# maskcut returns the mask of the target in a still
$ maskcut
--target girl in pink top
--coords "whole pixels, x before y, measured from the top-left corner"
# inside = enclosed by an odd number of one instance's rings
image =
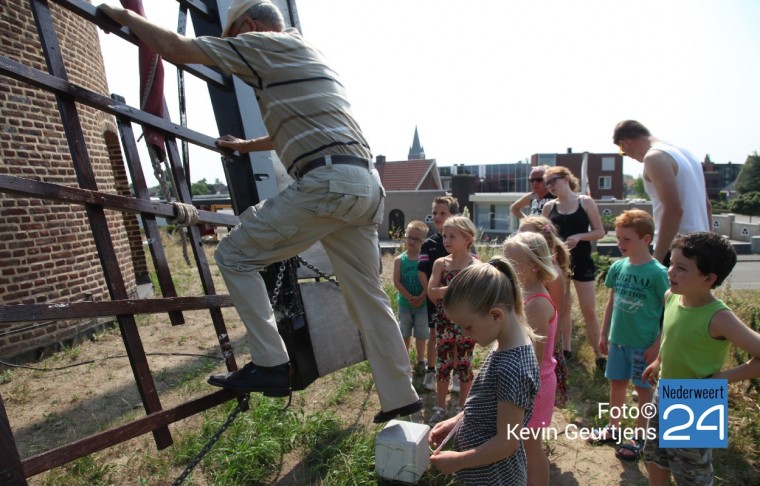
[[[513,264],[523,291],[525,315],[528,323],[537,335],[543,337],[534,343],[534,348],[540,369],[540,388],[534,402],[533,413],[528,428],[539,429],[550,426],[554,406],[557,382],[555,372],[556,362],[553,357],[554,344],[557,327],[557,313],[555,305],[544,284],[557,278],[558,274],[546,241],[540,234],[525,232],[512,235],[504,244],[504,255]],[[549,484],[549,461],[543,449],[540,434],[532,434],[529,439],[523,440],[528,464],[528,484]]]

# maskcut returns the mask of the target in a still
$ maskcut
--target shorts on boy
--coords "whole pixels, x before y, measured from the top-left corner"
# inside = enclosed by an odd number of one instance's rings
[[[625,345],[620,345],[610,342],[608,346],[608,353],[605,377],[610,380],[631,380],[635,387],[646,388],[651,388],[650,384],[642,381],[641,376],[647,365],[644,356],[645,349],[636,348]]]
[[[428,313],[426,304],[416,308],[412,308],[401,306],[398,309],[400,330],[403,337],[408,338],[413,337],[420,340],[425,340],[429,339]]]
[[[646,463],[652,463],[663,469],[669,469],[677,484],[700,485],[713,485],[712,449],[708,448],[659,448],[659,400],[658,393],[656,389],[652,402],[656,408],[656,412],[648,422],[648,427],[656,439],[646,441],[644,448],[644,459]]]

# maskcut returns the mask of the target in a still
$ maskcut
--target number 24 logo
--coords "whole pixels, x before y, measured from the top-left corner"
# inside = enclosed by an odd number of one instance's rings
[[[725,415],[725,408],[723,404],[719,404],[706,409],[700,416],[697,422],[695,430],[712,431],[718,430],[719,440],[724,440],[725,434],[724,423]],[[683,404],[672,404],[663,412],[663,419],[667,420],[671,411],[676,410],[683,410],[687,412],[688,416],[688,421],[682,424],[669,427],[663,434],[663,440],[686,441],[691,439],[691,435],[673,435],[674,432],[690,428],[694,421],[694,413],[690,407]],[[718,425],[707,425],[703,424],[705,418],[717,411],[718,413]]]

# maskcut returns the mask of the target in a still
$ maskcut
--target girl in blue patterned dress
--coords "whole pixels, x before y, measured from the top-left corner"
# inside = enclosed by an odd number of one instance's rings
[[[466,400],[463,412],[434,426],[429,436],[431,447],[438,447],[461,419],[462,423],[456,434],[453,449],[433,453],[431,463],[443,473],[455,473],[462,483],[476,485],[512,485],[525,484],[527,480],[527,466],[525,453],[520,438],[531,417],[534,399],[540,384],[539,368],[532,342],[536,335],[525,321],[522,295],[515,271],[504,257],[496,256],[486,264],[474,264],[461,271],[449,285],[443,300],[443,305],[447,315],[470,337],[482,346],[497,343],[485,360]]]

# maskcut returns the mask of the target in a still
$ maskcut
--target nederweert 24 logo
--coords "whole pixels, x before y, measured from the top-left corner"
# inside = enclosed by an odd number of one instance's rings
[[[728,442],[727,432],[728,422],[728,385],[726,379],[663,379],[658,384],[659,406],[659,445],[663,448],[727,448]]]

